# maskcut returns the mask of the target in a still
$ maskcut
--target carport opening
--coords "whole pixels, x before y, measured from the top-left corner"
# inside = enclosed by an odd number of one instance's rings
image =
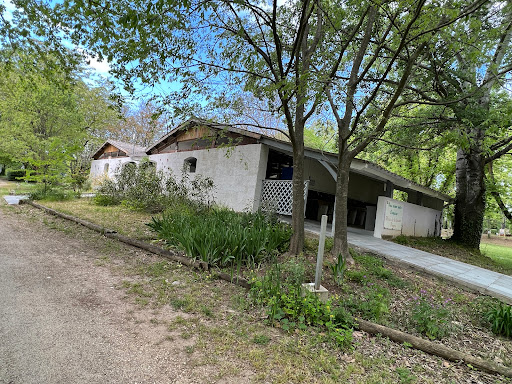
[[[333,217],[335,197],[331,194],[315,191],[310,189],[308,193],[306,209],[306,219],[317,221],[321,221],[322,215],[328,215],[328,222],[332,224]]]

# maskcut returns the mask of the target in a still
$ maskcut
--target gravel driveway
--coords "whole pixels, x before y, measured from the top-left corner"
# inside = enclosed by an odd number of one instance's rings
[[[100,256],[85,238],[88,232],[81,230],[68,234],[53,230],[44,225],[21,214],[16,214],[16,209],[3,206],[0,210],[0,384],[41,383],[179,383],[194,382],[187,367],[187,356],[182,353],[182,348],[174,342],[166,341],[158,326],[137,318],[145,313],[123,298],[123,291],[115,288],[121,279],[106,268],[94,263]],[[98,235],[96,241],[104,241]]]

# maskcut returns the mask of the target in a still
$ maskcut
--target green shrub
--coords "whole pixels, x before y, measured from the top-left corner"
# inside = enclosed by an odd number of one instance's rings
[[[91,185],[90,184],[89,177],[88,173],[83,170],[79,170],[79,171],[74,172],[69,175],[69,184],[71,188],[75,191],[81,191],[90,189]]]
[[[113,179],[106,179],[99,187],[96,193],[95,202],[99,205],[113,205],[122,204],[133,210],[142,210],[154,213],[163,211],[167,206],[173,206],[177,203],[183,202],[187,205],[200,207],[205,206],[210,206],[213,201],[211,197],[214,186],[211,179],[200,175],[196,176],[193,180],[189,180],[188,174],[184,173],[179,182],[171,175],[164,175],[162,171],[157,171],[154,164],[145,159],[138,164],[127,163],[118,168]]]
[[[6,171],[6,174],[7,180],[12,181],[17,181],[25,177],[26,171],[23,169],[12,169],[8,168]]]
[[[440,303],[432,296],[428,294],[425,290],[421,290],[418,296],[414,296],[412,299],[412,311],[411,320],[416,331],[425,335],[430,339],[440,339],[450,334],[453,331],[449,318],[451,314],[450,309],[451,300],[449,299],[445,300]]]
[[[80,197],[80,193],[68,190],[62,187],[51,187],[38,184],[36,188],[31,192],[29,196],[31,200],[39,200],[58,201],[62,201],[74,199]]]
[[[512,335],[512,306],[501,303],[496,304],[486,314],[486,319],[490,322],[492,331],[494,333],[497,335],[501,335],[510,338]]]
[[[225,266],[237,264],[254,265],[260,263],[267,256],[271,255],[274,251],[283,249],[287,244],[291,236],[291,230],[289,225],[278,222],[277,219],[263,213],[239,213],[226,209],[219,209],[203,210],[200,215],[193,211],[178,211],[174,209],[164,213],[161,218],[153,217],[148,226],[158,233],[158,236],[170,245],[182,248],[189,257],[197,258],[212,265]]]
[[[118,205],[122,200],[123,196],[117,185],[114,181],[110,179],[106,179],[100,186],[96,192],[94,199],[94,202],[99,205],[104,206]]]

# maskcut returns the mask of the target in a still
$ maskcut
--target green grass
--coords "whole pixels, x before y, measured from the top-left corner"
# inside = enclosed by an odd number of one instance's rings
[[[6,186],[2,182],[0,185],[0,196],[12,194],[20,195],[21,194],[28,194],[33,191],[36,187],[36,183],[19,182],[7,181],[5,177],[0,177],[0,181],[8,183]]]
[[[130,209],[121,205],[108,207],[95,205],[90,198],[83,198],[81,199],[65,201],[45,201],[43,205],[67,214],[72,215],[116,231],[121,234],[141,240],[152,240],[154,236],[146,225],[151,219],[151,214],[143,212],[130,210]]]
[[[509,269],[512,269],[512,248],[503,246],[482,243],[480,247],[481,252],[486,256],[492,259],[497,263]]]

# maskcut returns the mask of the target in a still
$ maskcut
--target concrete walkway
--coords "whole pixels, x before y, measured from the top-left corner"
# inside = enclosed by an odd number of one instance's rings
[[[4,200],[10,205],[17,205],[19,204],[21,200],[26,200],[30,196],[26,195],[4,195]]]
[[[20,201],[29,199],[29,195],[4,195],[4,200],[10,205],[16,205],[20,204]],[[82,193],[81,196],[83,198],[91,198],[95,196],[97,194],[93,193]]]
[[[393,261],[403,263],[411,267],[442,278],[477,291],[497,298],[512,305],[512,276],[502,274],[433,254],[398,244],[373,237],[374,233],[356,228],[348,228],[348,240],[349,244],[376,254]],[[319,234],[319,223],[307,221],[304,226],[306,231]],[[330,236],[331,232],[329,224],[327,232]]]

